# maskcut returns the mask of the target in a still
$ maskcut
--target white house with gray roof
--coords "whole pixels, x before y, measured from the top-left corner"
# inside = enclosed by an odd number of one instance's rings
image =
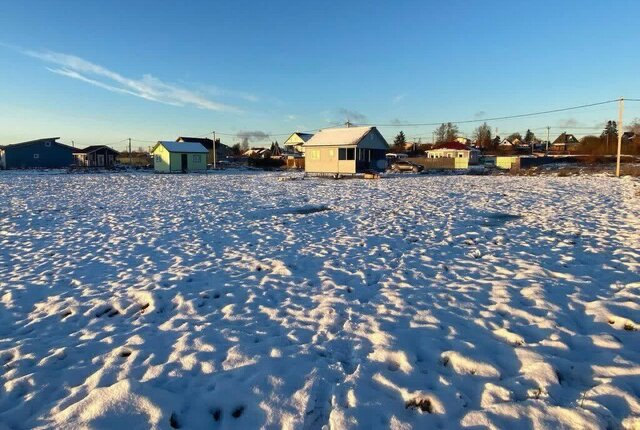
[[[385,155],[389,149],[389,145],[379,131],[373,126],[359,127],[333,128],[321,130],[304,143],[305,153],[305,172],[312,174],[345,174],[350,175],[375,171],[385,171],[387,162]]]

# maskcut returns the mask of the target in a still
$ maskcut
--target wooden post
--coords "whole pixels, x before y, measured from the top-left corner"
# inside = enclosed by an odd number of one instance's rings
[[[213,169],[215,170],[217,167],[217,158],[216,139],[216,133],[217,132],[213,131]]]
[[[618,136],[617,160],[616,169],[616,176],[619,177],[620,175],[621,151],[622,140],[623,128],[623,119],[624,103],[624,99],[622,96],[619,101],[619,118],[617,126]]]

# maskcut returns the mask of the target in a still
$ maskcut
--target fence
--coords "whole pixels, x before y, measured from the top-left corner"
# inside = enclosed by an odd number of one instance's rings
[[[424,166],[428,170],[439,170],[468,169],[468,158],[433,158],[419,157],[417,158],[409,158],[408,161]]]
[[[287,157],[286,162],[286,167],[290,169],[295,169],[304,170],[305,166],[305,159],[302,157]]]

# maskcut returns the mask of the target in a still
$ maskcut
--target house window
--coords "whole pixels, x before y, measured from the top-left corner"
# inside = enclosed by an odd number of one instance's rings
[[[39,155],[38,153],[34,153],[33,156],[34,159],[39,159]]]
[[[156,162],[160,162],[162,161],[162,157],[158,154],[155,155],[155,160]]]
[[[320,160],[320,150],[316,149],[312,149],[309,154],[311,159],[314,160]]]
[[[202,161],[201,155],[197,154],[195,154],[192,159],[194,163],[195,162],[198,163]]]
[[[46,141],[48,142],[45,142],[45,147],[49,147],[51,146],[51,142],[50,141]]]
[[[355,158],[355,148],[339,148],[339,160],[354,160]]]
[[[458,155],[459,158],[463,158],[464,154],[461,152],[459,152]]]

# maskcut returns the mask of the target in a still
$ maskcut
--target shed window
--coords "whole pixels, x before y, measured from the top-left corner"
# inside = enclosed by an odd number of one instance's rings
[[[155,161],[157,162],[161,162],[162,160],[162,159],[161,155],[157,154],[155,156]]]
[[[202,160],[201,155],[197,154],[194,154],[193,157],[193,162],[201,162]]]
[[[355,148],[339,148],[339,160],[354,160],[355,158]]]
[[[33,156],[34,159],[39,159],[39,153],[34,153]]]
[[[49,147],[51,146],[51,142],[50,141],[46,141],[48,142],[45,142],[45,147]]]

